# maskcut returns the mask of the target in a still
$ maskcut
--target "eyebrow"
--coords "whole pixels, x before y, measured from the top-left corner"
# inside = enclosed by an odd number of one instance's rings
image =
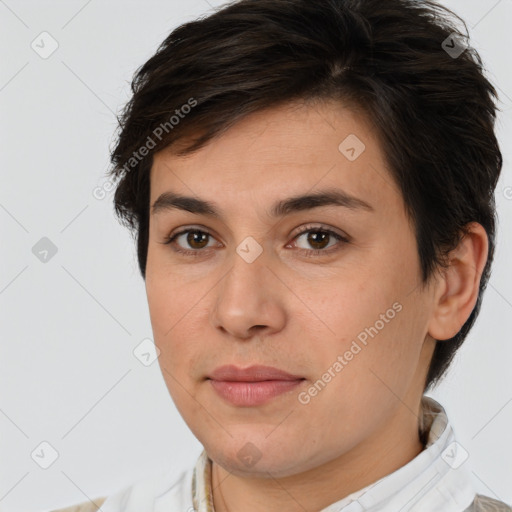
[[[275,218],[282,217],[289,214],[314,208],[325,206],[341,206],[353,210],[357,210],[374,211],[374,208],[369,204],[361,199],[351,195],[344,191],[339,189],[326,189],[311,194],[299,195],[278,201],[271,208],[269,212],[269,216]],[[162,212],[174,209],[182,210],[190,212],[194,214],[203,215],[218,219],[222,219],[222,213],[214,203],[194,197],[181,195],[170,191],[166,191],[160,195],[152,205],[152,216]]]

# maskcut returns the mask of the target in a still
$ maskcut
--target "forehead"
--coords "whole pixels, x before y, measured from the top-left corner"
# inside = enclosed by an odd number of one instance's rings
[[[250,114],[196,152],[186,156],[175,156],[172,146],[155,154],[151,171],[151,204],[163,193],[169,190],[190,196],[195,196],[214,202],[221,199],[225,202],[265,203],[279,198],[332,187],[341,188],[350,195],[363,197],[369,202],[379,200],[398,202],[401,198],[389,172],[374,129],[366,118],[336,101],[310,103],[290,103]]]

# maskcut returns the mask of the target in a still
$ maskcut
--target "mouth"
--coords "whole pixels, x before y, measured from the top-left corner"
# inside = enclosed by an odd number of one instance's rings
[[[244,369],[231,365],[227,365],[215,369],[207,378],[217,394],[232,405],[247,407],[261,405],[282,394],[292,390],[301,385],[305,378],[298,375],[294,375],[277,368],[259,365],[252,366]]]

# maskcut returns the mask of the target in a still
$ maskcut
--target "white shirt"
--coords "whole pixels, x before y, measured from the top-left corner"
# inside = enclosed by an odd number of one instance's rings
[[[425,449],[407,464],[370,485],[324,508],[321,512],[461,512],[470,507],[477,493],[472,486],[466,451],[456,442],[454,433],[443,407],[430,397],[423,396],[421,404],[423,429],[428,436]],[[177,481],[170,482],[168,470],[159,476],[142,480],[107,498],[101,508],[102,512],[214,512],[211,490],[211,461],[204,450],[197,461],[195,467],[181,474]]]

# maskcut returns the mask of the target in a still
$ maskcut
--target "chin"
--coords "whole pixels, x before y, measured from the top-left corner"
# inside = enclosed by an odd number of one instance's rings
[[[285,444],[286,436],[271,438],[261,434],[249,435],[230,438],[227,442],[219,445],[218,439],[209,444],[203,444],[210,458],[226,470],[238,476],[245,477],[249,476],[267,478],[280,478],[290,476],[313,468],[319,464],[318,454],[311,454],[304,451],[303,439],[294,444]]]

